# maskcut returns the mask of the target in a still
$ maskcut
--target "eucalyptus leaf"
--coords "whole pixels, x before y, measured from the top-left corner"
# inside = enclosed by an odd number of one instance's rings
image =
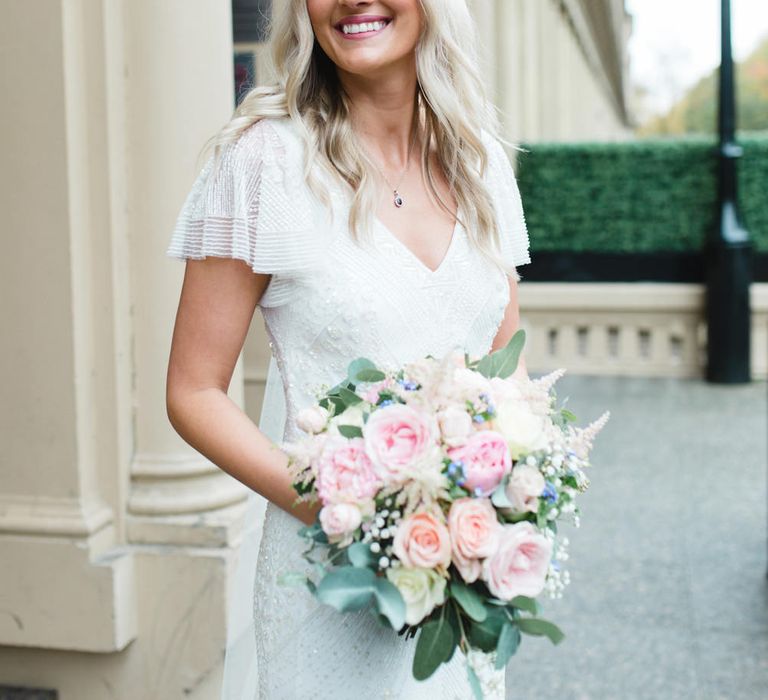
[[[359,370],[355,376],[356,381],[361,382],[376,382],[384,380],[386,378],[386,374],[380,370],[373,368],[365,368],[360,370]]]
[[[358,426],[352,425],[340,425],[336,427],[341,435],[347,438],[351,438],[362,437],[363,435],[362,429]]]
[[[467,667],[468,679],[470,687],[476,700],[484,700],[482,689],[479,679],[471,664],[467,660]]]
[[[392,628],[396,631],[401,629],[405,623],[406,605],[404,600],[398,589],[389,581],[382,577],[376,577],[374,594],[377,607],[379,611],[389,622]]]
[[[347,370],[348,381],[352,383],[358,381],[357,376],[361,370],[377,369],[375,363],[368,358],[360,357],[349,363]]]
[[[521,631],[529,635],[542,636],[546,636],[554,644],[559,644],[565,637],[564,633],[552,622],[538,618],[521,618],[516,620],[516,624]]]
[[[523,610],[535,616],[539,614],[539,609],[540,607],[537,601],[533,598],[521,595],[513,598],[509,603],[514,607]]]
[[[348,547],[346,551],[351,564],[356,567],[368,567],[374,563],[374,558],[369,545],[361,542],[355,542]]]
[[[336,568],[328,573],[320,582],[317,587],[316,596],[320,602],[331,606],[341,612],[345,612],[362,609],[369,603],[374,592],[375,580],[375,574],[371,569],[348,566]]]
[[[509,377],[517,369],[519,358],[525,343],[526,335],[524,329],[519,329],[512,337],[506,346],[502,349],[493,354],[493,367],[494,375],[503,378]]]
[[[483,622],[487,616],[487,611],[483,604],[482,598],[474,590],[455,580],[450,586],[450,594],[456,600],[467,615],[473,620],[477,622]]]
[[[509,508],[513,507],[513,503],[509,499],[506,492],[507,478],[505,477],[499,485],[493,492],[491,498],[492,504],[498,508]]]
[[[482,622],[471,621],[467,634],[469,640],[472,646],[476,647],[486,652],[491,652],[496,649],[503,624],[506,620],[506,614],[503,609],[493,606],[486,606],[487,618]]]
[[[497,654],[495,666],[497,670],[504,668],[519,646],[521,635],[519,629],[506,621],[503,626],[499,637],[497,649]]]
[[[352,406],[357,404],[363,401],[362,397],[361,397],[353,391],[344,387],[340,387],[338,391],[339,397],[344,401],[347,406]]]
[[[424,680],[430,677],[436,670],[449,656],[455,643],[455,639],[450,625],[443,615],[435,620],[427,623],[422,627],[417,643],[413,663],[413,674],[416,680]]]

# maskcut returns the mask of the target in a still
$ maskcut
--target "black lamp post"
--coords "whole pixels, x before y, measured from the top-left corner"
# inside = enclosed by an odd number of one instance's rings
[[[730,0],[721,0],[721,65],[719,75],[719,100],[718,123],[719,130],[718,161],[718,192],[717,219],[705,246],[707,284],[706,301],[707,341],[707,357],[706,379],[711,382],[731,384],[751,382],[750,365],[750,337],[751,325],[750,302],[750,285],[752,277],[752,244],[747,230],[741,225],[737,204],[737,177],[736,162],[744,150],[735,142],[735,85],[731,41]]]

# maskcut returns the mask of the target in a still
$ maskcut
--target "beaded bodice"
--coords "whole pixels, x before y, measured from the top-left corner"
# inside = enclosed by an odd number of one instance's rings
[[[475,251],[463,226],[457,223],[448,249],[439,267],[432,271],[376,217],[373,222],[373,246],[356,243],[348,233],[349,194],[325,176],[332,207],[321,205],[303,181],[303,144],[290,119],[263,119],[245,131],[238,141],[224,149],[221,167],[214,174],[210,159],[197,179],[180,214],[168,254],[179,258],[199,258],[214,254],[245,259],[255,271],[273,275],[260,304],[271,346],[284,383],[287,412],[286,439],[294,437],[296,412],[313,401],[319,388],[333,386],[345,376],[348,363],[357,356],[366,356],[381,367],[394,367],[427,354],[439,356],[458,346],[475,356],[489,351],[510,297],[506,274]],[[500,222],[503,257],[515,266],[530,262],[527,233],[516,183],[509,163],[498,141],[488,140],[489,167],[486,175]]]

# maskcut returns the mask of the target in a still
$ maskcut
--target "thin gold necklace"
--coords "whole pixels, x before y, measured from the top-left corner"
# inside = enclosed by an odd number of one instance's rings
[[[399,188],[409,168],[411,157],[416,135],[416,130],[414,129],[410,144],[408,149],[406,166],[402,172],[396,186],[392,186],[392,185],[374,158],[368,153],[369,158],[387,184],[393,191],[393,202],[396,208],[400,208],[405,204],[405,200],[399,192]]]

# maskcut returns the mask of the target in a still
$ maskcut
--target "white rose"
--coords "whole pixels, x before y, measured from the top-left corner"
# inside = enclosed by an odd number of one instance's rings
[[[525,404],[515,400],[505,400],[497,406],[494,421],[494,428],[502,434],[508,443],[512,459],[517,460],[523,455],[545,447],[547,443],[547,418],[532,413]]]
[[[458,440],[467,436],[472,432],[473,426],[472,419],[466,410],[451,406],[438,412],[437,416],[443,438],[446,442],[450,445]]]
[[[447,388],[448,395],[455,401],[462,403],[467,400],[474,402],[478,401],[481,394],[485,393],[491,395],[491,385],[488,379],[478,372],[464,367],[458,367],[453,371],[452,380]]]
[[[329,542],[338,544],[343,547],[351,544],[355,530],[359,527],[362,521],[362,515],[360,510],[355,504],[341,503],[326,506],[321,509],[319,516],[321,527],[328,537]]]
[[[421,568],[410,568],[401,566],[396,568],[387,568],[387,579],[397,587],[406,604],[406,623],[410,625],[416,625],[429,615],[436,606],[445,603],[445,594],[446,580],[433,570]]]
[[[338,425],[352,425],[362,428],[364,425],[364,416],[365,404],[361,402],[348,407],[340,414],[331,419],[328,431],[331,434],[340,434],[338,430]]]
[[[545,480],[538,468],[525,464],[518,464],[513,469],[506,488],[506,495],[513,504],[514,510],[520,512],[538,512],[539,497],[545,488]]]
[[[303,409],[298,413],[296,422],[298,427],[305,432],[312,434],[320,433],[325,429],[328,418],[330,414],[328,410],[319,405],[315,405]]]
[[[500,403],[509,400],[516,400],[521,401],[525,399],[519,381],[512,376],[505,378],[496,376],[489,380],[494,398],[496,403]]]

